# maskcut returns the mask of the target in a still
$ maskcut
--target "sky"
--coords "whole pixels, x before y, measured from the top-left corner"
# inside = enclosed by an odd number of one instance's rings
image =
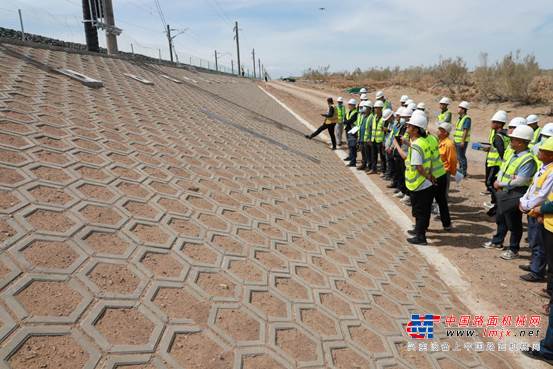
[[[187,62],[192,56],[197,65],[199,58],[214,64],[214,51],[219,50],[219,64],[229,66],[232,58],[236,64],[236,48],[233,31],[235,21],[239,21],[241,62],[246,69],[252,69],[252,48],[272,77],[299,75],[306,69],[329,65],[331,71],[353,70],[358,67],[365,69],[372,67],[427,65],[436,64],[440,58],[461,56],[471,68],[478,64],[480,52],[487,52],[492,63],[509,52],[519,50],[524,54],[534,54],[543,68],[553,68],[553,0],[417,0],[294,0],[159,0],[166,21],[171,27],[185,32],[175,38],[175,48],[181,61]],[[84,43],[81,0],[0,0],[0,26],[19,29],[18,8],[22,10],[25,31],[65,40]],[[167,41],[154,0],[113,0],[116,25],[124,30],[118,39],[120,50],[130,51],[132,42],[135,52],[155,57],[169,58]],[[105,44],[105,36],[101,31],[99,35],[101,45]]]

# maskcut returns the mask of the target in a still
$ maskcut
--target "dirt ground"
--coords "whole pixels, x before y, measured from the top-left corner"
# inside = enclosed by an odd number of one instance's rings
[[[545,283],[530,283],[520,280],[519,276],[525,273],[517,267],[530,261],[530,252],[524,238],[521,244],[520,258],[508,262],[500,258],[500,251],[481,248],[482,243],[490,239],[496,229],[494,219],[487,216],[482,204],[490,198],[479,194],[484,190],[484,172],[485,154],[469,148],[467,152],[469,177],[459,185],[452,184],[450,208],[454,229],[450,234],[442,231],[440,222],[433,219],[430,226],[429,239],[432,247],[437,247],[459,270],[463,278],[470,283],[479,299],[495,307],[497,314],[509,314],[513,315],[543,313],[542,306],[548,301],[539,294]],[[325,98],[329,96],[349,98],[358,98],[342,91],[302,82],[296,83],[271,82],[262,86],[314,126],[319,126],[322,121],[320,114],[325,111],[326,105]],[[552,118],[544,116],[546,106],[514,106],[510,104],[495,104],[489,105],[473,104],[469,113],[473,121],[472,142],[486,141],[489,130],[489,119],[497,109],[507,110],[510,119],[516,116],[526,116],[532,113],[540,114],[541,127]],[[430,116],[430,125],[434,124],[438,112],[440,96],[435,96],[409,88],[394,87],[385,91],[386,97],[392,102],[394,109],[398,108],[400,95],[406,94],[417,102],[425,102]],[[391,191],[385,187],[387,183],[377,175],[370,178],[385,192],[391,195]],[[405,213],[410,216],[410,209],[391,196]],[[375,91],[369,90],[369,96],[373,101]],[[452,109],[454,119],[456,119],[456,109]],[[454,101],[450,107],[456,107],[458,102]]]

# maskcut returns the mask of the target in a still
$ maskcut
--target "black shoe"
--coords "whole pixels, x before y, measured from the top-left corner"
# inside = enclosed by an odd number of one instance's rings
[[[363,165],[359,167],[357,167],[357,170],[365,170],[367,167]]]
[[[332,147],[331,150],[336,150],[337,148],[336,147]]]
[[[344,158],[343,161],[350,161],[350,159],[348,158]]]
[[[488,216],[492,217],[496,215],[496,207],[492,207],[494,208],[489,209],[486,213]]]
[[[304,135],[305,138],[310,139],[311,139],[311,136],[306,134],[307,135]]]
[[[449,226],[445,226],[444,225],[443,230],[447,232],[451,232],[453,229],[453,228],[450,224]]]
[[[546,358],[543,353],[539,350],[535,350],[531,348],[527,351],[522,351],[522,354],[530,358],[538,360],[543,361],[549,364],[553,364],[553,359],[549,358]]]
[[[353,164],[351,163],[346,166],[350,167],[356,167],[356,164]]]
[[[528,282],[545,282],[545,278],[543,277],[538,276],[535,274],[531,272],[530,273],[520,276],[520,280],[521,279]]]
[[[425,237],[420,237],[414,236],[416,237],[408,238],[407,240],[410,244],[421,245],[427,245],[427,242]]]
[[[393,184],[394,183],[389,183],[391,184],[386,185],[386,188],[396,188],[398,187]]]
[[[531,269],[529,264],[522,264],[524,265],[519,265],[519,268],[524,271],[531,272]]]
[[[416,231],[413,229],[409,229],[407,232],[409,235],[416,236]]]

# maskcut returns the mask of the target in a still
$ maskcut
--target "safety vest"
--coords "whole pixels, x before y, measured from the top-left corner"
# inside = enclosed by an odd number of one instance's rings
[[[390,109],[390,110],[392,109],[392,105],[390,101],[386,100],[385,102],[384,100],[384,105],[383,110]]]
[[[529,145],[530,150],[534,145],[536,145],[537,144],[540,138],[542,127],[539,127],[535,130],[534,131],[533,138]]]
[[[544,226],[549,232],[553,232],[553,214],[544,214]],[[553,201],[553,191],[551,191],[548,196],[547,199],[549,201]]]
[[[358,112],[356,108],[353,109],[349,110],[348,110],[346,114],[346,120],[349,120],[353,114],[357,113]]]
[[[399,130],[399,122],[395,121],[394,120],[391,124],[390,129],[386,136],[385,140],[385,144],[386,148],[392,147],[394,138],[397,134]]]
[[[336,107],[338,122],[341,123],[344,121],[345,113],[345,106],[343,105],[338,104]]]
[[[374,114],[371,120],[371,141],[374,142],[378,143],[382,143],[384,139],[383,120],[382,116],[379,118],[375,115]]]
[[[432,176],[435,178],[439,178],[447,173],[444,167],[439,151],[439,141],[437,137],[429,134],[426,139],[428,145],[429,153],[431,160]]]
[[[527,152],[521,156],[515,157],[514,151],[510,156],[510,158],[502,163],[500,170],[502,173],[501,179],[500,177],[498,181],[505,183],[510,183],[512,176],[516,175],[520,167],[528,163],[529,162],[534,160],[534,156],[531,152]]]
[[[438,122],[446,122],[451,123],[451,114],[447,109],[446,111],[439,114],[437,118],[438,118]]]
[[[333,105],[331,106],[335,108],[333,110],[333,114],[331,117],[327,117],[325,120],[325,124],[336,124],[338,121],[338,110]]]
[[[428,147],[429,145],[426,139],[420,137],[412,143],[408,150],[407,157],[405,161],[405,181],[407,189],[411,191],[414,191],[422,185],[426,179],[425,177],[420,174],[415,165],[411,165],[411,161],[412,151],[415,150],[420,154],[423,159],[423,167],[425,172],[429,173],[431,170],[431,159],[428,155],[429,149]]]
[[[359,133],[359,141],[361,142],[365,142],[370,141],[370,135],[371,131],[369,123],[371,122],[373,115],[374,114],[371,114],[367,116],[363,116],[360,124]]]
[[[454,139],[455,143],[459,143],[463,142],[463,135],[464,131],[463,130],[463,126],[466,120],[466,119],[470,117],[468,115],[464,115],[461,119],[459,119],[456,125],[456,129],[454,135]],[[465,139],[465,143],[470,141],[470,135],[471,129],[469,129],[467,133],[467,135]]]
[[[496,136],[496,132],[494,129],[490,129],[489,138],[488,140],[491,146],[489,151],[487,155],[486,164],[487,167],[492,167],[501,166],[502,160],[497,149],[493,144]],[[508,136],[504,135],[500,135],[503,140],[504,146],[504,157],[506,156],[507,150],[509,147],[510,140]]]
[[[539,176],[536,182],[536,187],[534,195],[537,195],[541,189],[546,179],[551,175],[553,175],[553,165],[549,163],[549,167],[543,172],[541,176]],[[553,214],[544,214],[544,226],[549,232],[553,232]],[[553,190],[548,194],[547,201],[553,201]]]

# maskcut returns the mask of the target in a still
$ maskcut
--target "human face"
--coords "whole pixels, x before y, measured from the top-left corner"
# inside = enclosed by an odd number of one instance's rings
[[[544,163],[544,165],[548,165],[549,163],[553,162],[553,151],[539,150],[538,153],[538,159]]]
[[[442,128],[438,128],[438,133],[437,131],[438,137],[441,141],[442,140],[449,136],[449,135],[446,130],[445,130]]]
[[[375,108],[375,112],[377,116],[382,116],[382,108],[380,107],[375,107],[374,110]]]
[[[458,109],[458,113],[459,115],[463,115],[466,114],[466,110],[464,108],[460,107]]]
[[[440,103],[440,108],[442,112],[446,111],[448,107],[446,104]]]
[[[528,143],[530,142],[517,138],[511,138],[511,148],[517,152],[520,152],[525,150],[528,146]]]
[[[417,135],[418,133],[418,127],[415,126],[410,124],[407,124],[406,131],[409,135],[411,137],[413,137]]]

